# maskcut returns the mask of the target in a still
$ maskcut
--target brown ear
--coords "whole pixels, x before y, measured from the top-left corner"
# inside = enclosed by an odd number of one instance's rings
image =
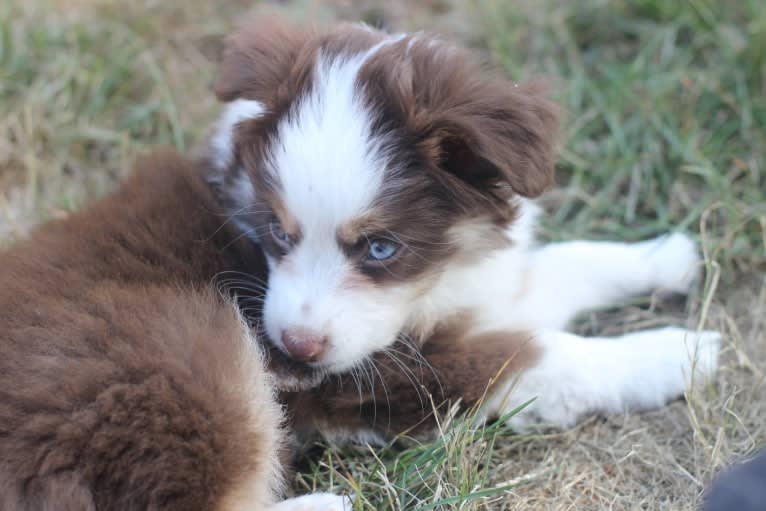
[[[487,77],[468,54],[433,38],[416,36],[399,44],[407,47],[405,60],[394,47],[387,53],[383,50],[378,61],[395,68],[388,83],[382,66],[376,71],[371,63],[369,87],[374,93],[385,87],[414,132],[420,136],[425,153],[436,159],[440,168],[483,191],[510,186],[514,193],[529,197],[538,196],[554,182],[555,150],[559,108],[545,97],[543,88],[533,85],[521,86],[501,78]]]
[[[246,23],[236,32],[227,38],[222,62],[215,87],[215,91],[219,99],[226,102],[241,98],[262,101],[268,107],[273,106],[278,97],[291,94],[304,83],[311,68],[307,63],[312,57],[315,49],[309,48],[307,43],[315,33],[314,28],[293,26],[277,16],[261,16]]]
[[[476,187],[491,188],[507,183],[514,193],[527,197],[537,197],[554,183],[555,151],[558,111],[554,104],[544,98],[540,92],[528,86],[518,86],[505,82],[487,82],[476,86],[455,106],[437,114],[433,122],[432,141],[439,149],[440,167]]]

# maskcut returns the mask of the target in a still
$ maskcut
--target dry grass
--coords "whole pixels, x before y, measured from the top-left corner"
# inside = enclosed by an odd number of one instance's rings
[[[397,27],[438,29],[466,42],[516,77],[543,73],[557,79],[560,100],[570,111],[560,165],[560,189],[547,199],[552,213],[543,233],[552,240],[581,237],[638,239],[679,226],[698,234],[706,252],[707,280],[688,303],[651,297],[619,310],[586,316],[575,326],[579,331],[612,333],[659,324],[680,323],[725,331],[727,343],[717,383],[664,409],[627,417],[592,418],[572,431],[542,436],[513,436],[497,428],[476,431],[460,424],[440,442],[403,451],[370,452],[321,450],[296,481],[296,488],[353,489],[361,496],[356,505],[361,509],[403,508],[466,509],[694,509],[705,484],[717,468],[757,449],[766,439],[764,376],[766,369],[766,71],[766,15],[756,0],[743,1],[724,8],[704,0],[682,2],[589,0],[578,2],[480,0],[456,9],[448,0],[394,1],[293,0],[279,5],[296,18],[363,18]],[[0,242],[9,242],[47,218],[62,216],[112,186],[127,171],[136,153],[160,143],[188,149],[200,140],[217,110],[210,89],[221,38],[245,13],[273,7],[241,0],[180,2],[92,0],[21,0],[0,6]]]

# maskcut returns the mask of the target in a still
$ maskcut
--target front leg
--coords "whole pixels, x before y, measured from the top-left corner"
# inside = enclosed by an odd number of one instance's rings
[[[547,244],[530,252],[530,265],[526,279],[526,288],[513,308],[513,313],[525,327],[536,329],[563,329],[576,314],[586,310],[616,305],[638,295],[649,293],[658,288],[685,294],[689,291],[692,281],[699,271],[700,259],[694,242],[684,234],[677,233],[637,243],[577,241]]]
[[[537,364],[495,389],[485,404],[485,415],[500,416],[532,399],[532,403],[509,421],[510,426],[522,431],[539,424],[565,428],[574,425],[582,416],[592,413],[618,413],[655,408],[681,396],[691,382],[705,382],[714,375],[721,339],[717,332],[707,331],[699,333],[680,328],[669,327],[627,334],[612,338],[587,338],[564,332],[540,332],[535,337],[544,351]]]

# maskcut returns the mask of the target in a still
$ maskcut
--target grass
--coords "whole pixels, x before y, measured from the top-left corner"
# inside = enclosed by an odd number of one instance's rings
[[[296,488],[308,491],[319,491],[333,485],[335,479],[339,479],[346,492],[356,495],[355,509],[376,510],[382,506],[386,509],[403,509],[433,510],[474,508],[478,504],[486,506],[503,502],[506,494],[522,480],[493,481],[489,468],[497,463],[495,443],[512,434],[502,420],[491,424],[478,426],[471,419],[475,416],[477,408],[460,415],[455,406],[438,425],[440,433],[434,441],[422,444],[413,439],[402,438],[382,449],[375,450],[369,447],[347,447],[340,450],[330,446],[319,446],[322,451],[318,458],[306,456],[307,469],[296,477]],[[525,407],[523,405],[509,413],[502,419],[506,420]],[[405,441],[409,447],[401,447]]]
[[[638,239],[674,228],[697,230],[704,215],[716,259],[728,269],[764,262],[764,145],[766,134],[766,98],[763,94],[766,77],[766,21],[760,1],[740,2],[731,7],[711,2],[672,2],[672,6],[650,1],[617,1],[609,2],[583,2],[522,17],[505,8],[505,2],[491,2],[489,43],[495,60],[515,76],[539,72],[560,78],[564,85],[560,99],[570,112],[560,170],[569,194],[552,217],[549,233],[553,238],[589,236],[626,239]]]
[[[704,486],[718,468],[757,449],[766,442],[764,375],[766,368],[766,23],[766,12],[757,0],[735,2],[635,0],[586,0],[570,2],[508,0],[359,2],[292,0],[278,6],[296,18],[337,17],[382,21],[395,28],[434,28],[468,44],[514,78],[545,76],[553,82],[552,92],[569,111],[562,135],[558,188],[545,198],[550,214],[541,233],[547,239],[606,238],[633,240],[679,228],[695,233],[705,252],[706,278],[695,295],[683,304],[653,296],[617,310],[583,316],[573,327],[580,332],[609,334],[670,323],[721,329],[728,340],[717,383],[661,410],[627,416],[590,419],[571,431],[535,436],[514,436],[496,425],[481,429],[453,417],[438,442],[380,451],[319,449],[296,478],[295,489],[355,491],[358,509],[695,509]],[[8,243],[47,218],[62,216],[113,186],[129,169],[135,154],[160,143],[190,150],[203,138],[217,108],[210,90],[222,38],[245,13],[272,7],[241,0],[172,2],[93,0],[21,0],[0,5],[0,243]]]

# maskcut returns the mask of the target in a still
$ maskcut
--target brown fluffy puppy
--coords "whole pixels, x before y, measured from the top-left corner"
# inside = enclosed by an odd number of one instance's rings
[[[270,502],[279,482],[276,455],[279,444],[280,417],[257,352],[237,310],[209,286],[212,276],[228,267],[258,267],[259,256],[234,243],[216,215],[210,193],[185,160],[166,152],[141,161],[134,176],[118,192],[64,221],[50,223],[0,256],[0,510],[158,509],[241,509],[244,504],[257,508]]]

